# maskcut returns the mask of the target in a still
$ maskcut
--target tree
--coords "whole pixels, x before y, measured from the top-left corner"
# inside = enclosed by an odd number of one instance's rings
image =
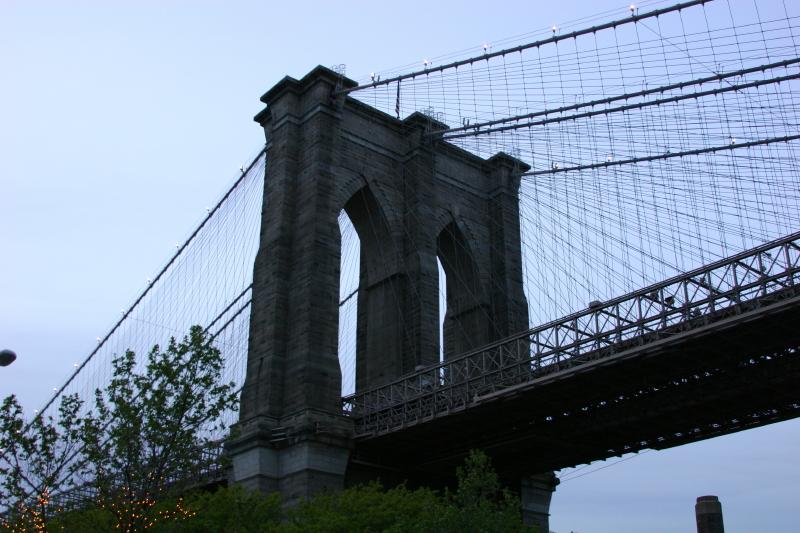
[[[0,507],[13,517],[12,523],[16,529],[21,531],[42,529],[52,493],[65,485],[70,476],[70,459],[74,457],[81,444],[81,433],[77,417],[83,402],[75,395],[69,395],[62,398],[58,411],[58,420],[54,421],[52,417],[37,416],[29,423],[25,422],[22,408],[15,396],[11,395],[3,400],[0,410],[0,489]],[[9,526],[8,519],[1,518],[0,525]]]
[[[191,515],[181,520],[175,520],[161,524],[154,532],[158,533],[180,533],[221,532],[256,533],[277,531],[283,518],[283,512],[280,495],[276,493],[266,494],[256,491],[249,491],[238,485],[223,487],[213,492],[202,491],[187,495],[185,499],[185,507]]]
[[[360,533],[383,532],[392,533],[437,531],[437,516],[445,511],[446,503],[438,494],[429,489],[408,490],[405,486],[399,486],[385,491],[377,482],[366,485],[354,487],[340,492],[321,494],[289,510],[287,520],[276,530],[281,533]]]
[[[457,489],[440,494],[428,489],[409,490],[403,485],[385,491],[378,483],[320,495],[291,509],[282,509],[279,496],[249,492],[239,487],[224,488],[212,493],[190,491],[191,472],[202,462],[202,448],[209,443],[209,436],[224,429],[221,415],[238,404],[233,383],[221,384],[222,356],[200,327],[194,327],[180,343],[172,338],[165,349],[155,346],[141,362],[131,350],[113,359],[113,376],[106,388],[96,391],[92,409],[75,395],[62,398],[57,418],[38,416],[27,424],[15,397],[5,398],[0,409],[0,509],[9,512],[10,519],[0,529],[14,531],[138,531],[149,529],[159,532],[220,531],[291,533],[308,532],[401,532],[462,533],[467,530],[485,533],[531,531],[522,525],[519,502],[503,489],[485,453],[471,452],[463,466],[456,469]],[[53,509],[51,495],[76,487],[91,495],[76,509]]]
[[[82,402],[76,397],[63,398],[58,421],[39,416],[30,424],[24,424],[21,410],[13,397],[5,400],[2,415],[3,462],[12,466],[0,471],[4,486],[24,486],[24,491],[8,492],[9,501],[2,497],[0,504],[22,516],[22,510],[32,507],[31,502],[58,491],[78,486],[89,490],[96,505],[113,515],[115,528],[124,531],[144,530],[180,512],[178,508],[166,511],[155,503],[185,489],[189,475],[202,461],[203,447],[209,444],[209,436],[224,428],[221,414],[238,406],[234,383],[221,384],[223,362],[221,354],[200,326],[194,326],[180,342],[171,338],[165,350],[156,344],[141,363],[132,350],[112,359],[113,377],[105,389],[95,390],[94,409],[81,410]],[[67,449],[71,452],[61,457],[69,462],[61,466],[57,476],[43,465]],[[43,483],[26,482],[31,476],[44,479]]]
[[[401,533],[410,531],[422,533],[462,533],[466,532],[493,533],[531,533],[536,530],[523,526],[519,500],[503,489],[488,457],[482,451],[472,451],[456,472],[457,486],[454,492],[446,491],[442,496],[429,489],[408,490],[404,485],[385,491],[377,483],[353,488],[340,492],[320,495],[288,512],[288,519],[275,530],[281,533],[370,533],[374,532]]]
[[[490,458],[483,451],[471,450],[463,465],[456,469],[457,491],[447,494],[450,505],[446,513],[442,514],[443,528],[439,531],[472,531],[484,533],[495,533],[532,531],[521,523],[521,502],[507,490],[502,487],[499,479],[491,464]]]

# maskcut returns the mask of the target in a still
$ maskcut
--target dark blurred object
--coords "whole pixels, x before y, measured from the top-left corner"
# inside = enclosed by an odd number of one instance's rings
[[[721,504],[716,496],[711,495],[698,497],[695,505],[697,529],[697,533],[724,533],[724,528]]]
[[[14,362],[17,356],[16,356],[15,352],[5,349],[0,352],[0,366],[7,366]]]

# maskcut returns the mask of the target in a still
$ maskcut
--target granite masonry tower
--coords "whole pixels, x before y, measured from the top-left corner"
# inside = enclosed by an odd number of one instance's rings
[[[254,268],[248,362],[237,434],[227,447],[233,459],[233,481],[263,491],[280,491],[289,502],[344,485],[353,443],[351,421],[342,414],[340,372],[337,347],[341,240],[337,218],[343,208],[357,231],[361,245],[357,327],[356,388],[362,390],[381,385],[421,366],[439,361],[438,278],[437,256],[447,275],[447,311],[444,328],[445,358],[529,327],[527,305],[523,291],[518,198],[520,174],[530,167],[503,152],[485,160],[427,134],[447,126],[417,112],[401,121],[339,92],[356,83],[320,66],[300,80],[286,77],[260,99],[268,106],[255,117],[266,133],[267,158],[260,245]],[[523,495],[539,491],[536,482],[523,485]],[[545,520],[547,504],[529,511]]]

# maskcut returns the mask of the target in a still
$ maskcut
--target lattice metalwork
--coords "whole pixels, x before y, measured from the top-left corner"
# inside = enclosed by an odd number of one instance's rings
[[[389,432],[468,408],[487,395],[501,394],[510,388],[534,382],[546,376],[617,355],[686,331],[702,328],[731,316],[766,308],[785,298],[798,298],[797,286],[800,281],[800,232],[788,237],[607,302],[593,302],[587,309],[475,351],[414,373],[387,385],[343,398],[344,411],[356,421],[356,433],[363,436]]]

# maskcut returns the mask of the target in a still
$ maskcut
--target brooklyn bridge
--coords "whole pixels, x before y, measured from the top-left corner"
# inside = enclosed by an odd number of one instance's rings
[[[201,323],[226,357],[225,377],[240,386],[241,409],[225,414],[237,437],[210,432],[209,477],[282,494],[290,501],[370,479],[437,486],[474,447],[487,451],[503,480],[520,493],[527,522],[546,526],[556,470],[647,449],[659,450],[790,419],[800,415],[800,330],[800,191],[798,177],[799,19],[780,8],[765,15],[732,11],[729,1],[695,0],[647,11],[632,6],[628,14],[569,32],[554,26],[548,36],[507,47],[485,45],[479,54],[434,64],[426,59],[410,71],[351,80],[342,66],[317,67],[300,79],[284,77],[260,98],[265,107],[255,118],[265,141],[202,221],[41,410],[50,413],[65,394],[86,396],[111,378],[111,357],[129,348],[138,352]],[[230,458],[231,468],[218,467],[222,454]]]

